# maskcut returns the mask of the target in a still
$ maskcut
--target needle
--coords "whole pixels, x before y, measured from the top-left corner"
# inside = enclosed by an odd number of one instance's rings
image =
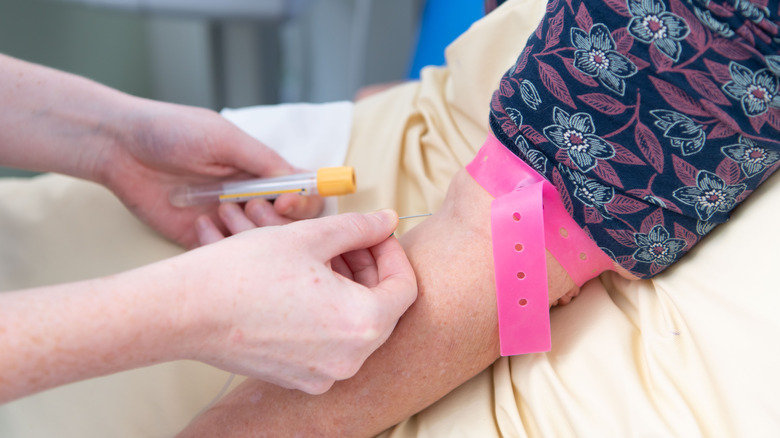
[[[399,217],[399,220],[404,219],[416,218],[420,217],[431,216],[432,214],[433,213],[428,213],[426,214],[422,214],[414,215]]]
[[[428,213],[426,214],[422,214],[405,216],[399,217],[399,220],[404,219],[416,218],[430,216],[432,215],[432,213]],[[395,234],[394,233],[390,235],[392,236],[391,237]]]

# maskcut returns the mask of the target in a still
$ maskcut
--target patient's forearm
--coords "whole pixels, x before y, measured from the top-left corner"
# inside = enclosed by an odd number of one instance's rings
[[[404,236],[402,241],[417,272],[420,292],[417,301],[402,318],[389,341],[370,357],[355,377],[337,384],[322,396],[312,396],[255,381],[248,381],[189,427],[183,436],[228,436],[229,430],[235,437],[266,433],[270,436],[293,436],[294,431],[304,436],[365,437],[378,433],[432,403],[491,364],[498,356],[498,350],[489,226],[483,226],[489,218],[489,196],[472,202],[468,217],[459,217],[455,211],[441,211]]]
[[[453,180],[443,209],[401,238],[416,272],[419,288],[418,299],[402,318],[388,342],[369,358],[355,377],[337,384],[328,392],[320,396],[312,396],[255,381],[248,381],[192,424],[182,435],[187,437],[204,436],[295,436],[364,437],[374,435],[428,406],[491,364],[499,355],[490,224],[490,196],[462,170]],[[551,303],[574,285],[566,276],[555,275],[551,282]]]

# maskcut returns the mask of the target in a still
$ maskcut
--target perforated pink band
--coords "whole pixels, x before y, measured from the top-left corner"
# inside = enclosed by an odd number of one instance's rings
[[[501,355],[505,356],[547,351],[551,349],[548,291],[545,247],[549,251],[579,286],[613,266],[612,260],[593,242],[571,217],[563,204],[555,187],[491,135],[466,169],[473,178],[495,198],[491,206],[491,220]]]

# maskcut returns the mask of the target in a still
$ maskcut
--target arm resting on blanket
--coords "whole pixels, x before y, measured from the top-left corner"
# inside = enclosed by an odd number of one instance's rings
[[[442,209],[402,237],[402,242],[417,273],[419,288],[418,299],[401,319],[390,339],[370,357],[355,377],[338,383],[326,394],[313,396],[252,380],[247,381],[190,425],[180,436],[253,436],[266,434],[270,436],[313,436],[364,437],[376,434],[430,405],[487,367],[499,357],[499,352],[490,228],[490,205],[492,198],[463,169],[454,178]],[[551,304],[576,287],[548,254]]]

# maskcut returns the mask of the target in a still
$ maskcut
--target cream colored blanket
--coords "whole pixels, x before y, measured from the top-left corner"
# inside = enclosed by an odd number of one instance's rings
[[[780,428],[780,355],[778,349],[780,294],[775,271],[780,237],[775,231],[780,209],[780,179],[773,177],[736,212],[731,222],[721,227],[679,263],[654,280],[628,282],[608,273],[586,285],[583,293],[572,304],[552,311],[553,352],[503,359],[426,410],[385,433],[385,437],[733,437],[776,436]],[[339,209],[362,211],[394,206],[402,215],[433,211],[440,205],[451,175],[468,162],[487,134],[487,109],[491,93],[503,71],[513,63],[529,33],[533,31],[546,5],[540,0],[512,0],[480,21],[448,49],[448,67],[427,69],[421,81],[395,88],[356,105],[347,163],[357,168],[359,193],[342,199]],[[182,251],[141,225],[103,188],[61,176],[48,175],[29,180],[0,181],[0,291],[108,274],[174,255]],[[198,363],[177,362],[73,384],[0,406],[0,438],[64,437],[171,437],[217,394],[229,375]]]

